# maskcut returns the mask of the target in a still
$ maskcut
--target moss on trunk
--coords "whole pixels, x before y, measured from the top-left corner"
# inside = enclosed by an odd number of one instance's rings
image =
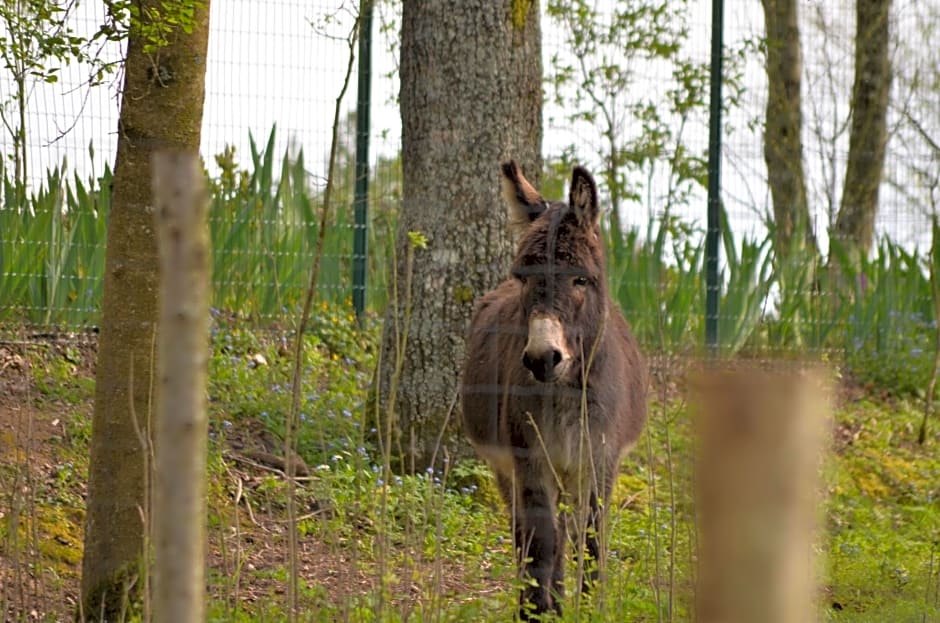
[[[168,148],[198,152],[200,142],[208,34],[209,0],[196,6],[194,28],[187,34],[178,29],[168,35],[168,44],[148,54],[139,28],[133,28],[128,43],[108,237],[101,331],[97,366],[82,583],[83,614],[91,620],[117,620],[127,604],[138,602],[141,594],[145,527],[143,511],[148,508],[149,485],[147,471],[152,412],[152,377],[156,328],[158,267],[152,208],[150,159],[155,151]],[[141,0],[141,14],[162,6],[161,0]]]

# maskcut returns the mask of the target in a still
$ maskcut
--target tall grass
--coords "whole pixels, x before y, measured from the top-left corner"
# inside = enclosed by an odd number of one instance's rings
[[[107,167],[101,177],[82,181],[76,174],[70,181],[64,164],[48,172],[45,181],[37,191],[29,194],[14,182],[0,163],[3,204],[0,208],[0,321],[12,320],[45,326],[56,325],[80,326],[92,323],[97,316],[104,268],[104,242],[109,205],[110,171]]]
[[[309,187],[311,176],[306,168],[302,150],[295,158],[288,153],[275,161],[276,128],[272,128],[263,149],[250,137],[250,167],[239,170],[231,149],[215,158],[222,172],[214,182],[210,224],[214,250],[214,307],[244,319],[265,322],[285,320],[289,311],[296,311],[302,300],[318,234],[317,208],[322,199],[319,192]],[[319,273],[318,298],[333,303],[345,303],[351,295],[353,220],[351,184],[339,184],[334,192],[335,204],[325,235]],[[372,202],[369,227],[368,288],[374,311],[384,308],[385,279],[389,249],[394,240],[387,211]]]
[[[719,304],[719,314],[718,333],[721,353],[736,354],[751,338],[762,320],[771,293],[773,264],[769,249],[771,242],[770,236],[762,240],[743,236],[739,246],[735,240],[723,207],[720,212],[722,241],[722,253],[725,260],[726,269],[721,276],[722,288]]]
[[[929,257],[882,237],[869,257],[853,262],[837,240],[832,241],[828,258],[797,257],[788,262],[774,256],[771,231],[765,237],[735,236],[723,214],[722,271],[719,317],[720,351],[728,356],[781,351],[843,356],[864,380],[905,392],[922,393],[932,369],[937,321],[928,272]],[[276,131],[273,127],[263,145],[251,138],[245,166],[239,164],[231,147],[214,158],[219,172],[209,178],[212,197],[210,219],[213,248],[213,305],[220,314],[265,326],[286,321],[299,307],[318,232],[317,213],[322,193],[308,182],[318,177],[307,169],[303,154],[275,153]],[[0,169],[0,324],[75,327],[97,323],[104,269],[104,245],[110,201],[111,170],[84,179],[68,174],[65,164],[49,172],[40,188],[28,194]],[[641,342],[650,350],[669,353],[695,352],[702,344],[704,310],[703,231],[669,214],[651,221],[645,230],[631,229],[621,235],[606,231],[611,295],[621,304]],[[393,257],[400,183],[400,161],[390,158],[379,163],[379,192],[372,192],[368,230],[368,291],[371,311],[382,313],[388,299],[387,273]],[[327,228],[321,266],[319,301],[348,306],[352,269],[352,161],[347,153],[338,162],[336,206]]]
[[[629,230],[622,236],[608,231],[608,267],[610,290],[631,322],[634,331],[641,342],[661,351],[680,351],[694,348],[699,341],[701,322],[704,312],[704,300],[702,294],[702,246],[695,243],[695,231],[679,220],[666,216],[649,224],[644,237],[637,228]]]
[[[937,351],[938,317],[940,308],[934,307],[929,268],[931,258],[940,256],[940,235],[934,237],[930,253],[924,254],[881,237],[869,255],[855,262],[838,240],[831,240],[828,259],[807,252],[787,260],[774,255],[772,230],[764,238],[751,236],[736,238],[726,216],[722,212],[721,269],[719,315],[719,344],[722,355],[777,356],[782,354],[840,360],[858,380],[896,394],[923,395],[930,383]],[[702,232],[667,215],[648,224],[645,234],[634,228],[619,236],[607,232],[610,289],[631,322],[639,340],[651,350],[663,353],[680,353],[698,350],[703,340],[704,298]]]
[[[213,251],[213,305],[220,313],[262,324],[287,320],[301,302],[318,230],[315,211],[321,199],[318,189],[311,187],[302,151],[295,157],[286,152],[278,159],[275,152],[276,129],[272,129],[262,147],[251,137],[248,167],[240,169],[232,148],[215,157],[221,173],[209,178],[212,193],[210,228]],[[0,188],[4,202],[0,209],[0,323],[72,328],[95,325],[99,318],[112,173],[109,168],[82,181],[77,174],[69,178],[65,164],[48,172],[44,183],[35,191],[27,194],[0,165]],[[352,253],[352,184],[337,188],[336,207],[325,234],[321,263],[319,299],[343,304],[351,295]],[[387,261],[394,238],[395,216],[384,202],[374,201],[369,228],[368,287],[373,310],[384,309]]]
[[[916,250],[910,251],[887,239],[882,239],[871,256],[852,263],[837,243],[834,248],[845,286],[837,290],[841,299],[840,319],[843,329],[836,334],[841,336],[846,359],[863,380],[903,393],[922,395],[928,383],[936,348],[934,339],[937,324],[929,273],[930,258],[937,255],[940,242],[935,235],[930,254],[922,255]]]

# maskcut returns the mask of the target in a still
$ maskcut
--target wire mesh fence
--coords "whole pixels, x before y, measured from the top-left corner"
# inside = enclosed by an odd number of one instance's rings
[[[651,416],[645,436],[618,480],[612,523],[610,591],[616,620],[682,619],[696,581],[697,519],[683,489],[693,480],[688,459],[695,448],[684,401],[673,400],[686,353],[698,354],[704,340],[710,0],[624,0],[618,3],[542,0],[545,170],[531,173],[548,199],[563,199],[573,163],[585,163],[601,185],[610,287],[652,362]],[[726,2],[718,342],[724,354],[763,359],[795,355],[837,359],[862,380],[896,392],[922,394],[934,369],[938,338],[940,231],[934,220],[940,191],[940,51],[929,45],[940,26],[940,7],[932,0],[894,0],[890,23],[891,80],[884,169],[872,249],[856,259],[830,238],[842,205],[850,157],[855,69],[855,3],[851,0],[801,1],[802,155],[808,224],[815,244],[787,258],[778,254],[765,136],[768,88],[764,3]],[[288,333],[297,317],[319,236],[337,95],[346,81],[355,4],[341,0],[213,0],[201,150],[209,180],[213,267],[212,444],[260,450],[222,458],[279,457],[292,398]],[[372,322],[363,333],[350,316],[355,289],[356,181],[358,65],[353,62],[348,93],[341,104],[332,210],[328,215],[317,313],[310,333],[324,348],[305,349],[295,446],[306,467],[316,472],[303,496],[313,513],[302,520],[310,559],[321,558],[330,578],[320,584],[336,601],[336,618],[362,606],[370,619],[372,602],[347,593],[345,584],[376,594],[432,592],[429,603],[437,609],[446,575],[466,621],[517,607],[508,589],[506,603],[462,597],[516,578],[509,534],[493,530],[493,495],[479,466],[400,477],[391,474],[390,442],[379,442],[382,419],[370,413],[379,333]],[[87,63],[61,67],[54,84],[32,79],[19,108],[15,81],[0,68],[0,96],[7,120],[26,119],[25,156],[18,169],[10,128],[0,127],[3,150],[0,216],[0,329],[30,327],[47,332],[93,327],[99,323],[121,73],[90,87]],[[843,416],[834,429],[836,450],[849,458],[827,487],[837,499],[828,518],[831,535],[820,545],[840,568],[820,591],[838,612],[899,595],[937,610],[936,539],[931,536],[936,460],[908,448],[921,405],[893,400]],[[403,183],[397,65],[401,3],[377,2],[372,37],[365,305],[379,319],[387,306]],[[3,336],[0,366],[41,389],[72,444],[81,446],[91,433],[84,417],[61,417],[85,354],[66,347],[47,371],[32,366]],[[219,521],[222,590],[236,604],[243,559],[267,575],[261,560],[237,546],[227,566],[230,524]],[[91,33],[107,19],[102,3],[82,2],[71,18],[77,33]],[[285,463],[251,463],[255,472],[243,481],[270,505],[267,488]],[[112,42],[95,53],[118,63],[124,51]],[[282,535],[284,523],[258,525],[258,534]],[[16,426],[25,431],[34,410],[24,408]],[[234,499],[236,526],[243,484],[240,475]],[[463,563],[436,567],[456,551]],[[479,496],[455,501],[453,487]],[[766,364],[744,359],[743,369]]]
[[[213,3],[201,150],[211,182],[212,208],[210,220],[214,250],[214,303],[220,312],[261,323],[278,322],[294,312],[308,278],[323,200],[336,99],[346,77],[355,13],[348,3],[282,2],[272,11],[253,2]],[[11,135],[5,135],[5,194],[2,212],[0,314],[4,323],[75,328],[97,324],[100,305],[111,172],[115,155],[121,79],[119,70],[98,86],[89,85],[90,63],[62,67],[55,84],[32,80],[24,103],[28,197],[17,197]],[[345,305],[351,294],[352,212],[355,144],[356,68],[353,64],[349,91],[341,104],[334,201],[322,258],[320,296],[332,302]],[[392,80],[378,78],[393,72],[393,59],[386,51],[374,61],[372,171],[378,190],[373,196],[372,248],[379,253],[394,230],[388,215],[401,192]],[[76,33],[88,37],[107,20],[104,3],[80,3],[69,18]],[[374,259],[371,283],[374,307],[381,307],[384,277],[381,258]],[[5,73],[0,90],[9,115],[18,112],[14,79]],[[111,42],[100,51],[101,58],[119,60],[123,53],[121,44]]]
[[[820,352],[872,349],[873,354],[908,349],[925,370],[931,354],[925,336],[936,325],[928,272],[935,245],[931,224],[938,196],[938,52],[926,42],[940,23],[940,11],[928,0],[895,1],[890,20],[891,80],[884,173],[879,189],[875,239],[868,259],[843,271],[839,288],[819,277],[837,258],[829,239],[841,206],[849,154],[856,37],[854,2],[835,0],[802,7],[799,24],[802,47],[802,159],[810,227],[818,244],[817,261],[778,262],[773,247],[774,217],[764,136],[768,86],[765,16],[759,2],[726,8],[722,174],[724,228],[721,249],[720,339],[726,353],[797,348]],[[704,308],[705,166],[708,142],[709,1],[691,0],[665,3],[665,13],[645,12],[653,3],[628,3],[579,13],[554,0],[542,6],[545,94],[542,187],[559,197],[573,161],[597,171],[606,203],[612,290],[646,345],[665,351],[690,351],[702,345]],[[213,2],[201,149],[212,188],[211,223],[214,247],[214,304],[219,312],[262,324],[283,322],[297,309],[312,261],[325,182],[336,98],[346,77],[356,6],[332,1],[261,4],[240,0]],[[28,81],[26,97],[20,101],[9,71],[0,82],[7,118],[23,107],[27,197],[18,196],[12,159],[5,160],[4,202],[0,215],[0,317],[5,324],[70,327],[96,325],[100,303],[111,164],[114,158],[121,75],[109,74],[100,86],[89,86],[89,66],[77,63],[61,68],[56,82]],[[384,308],[401,189],[400,124],[397,108],[397,32],[401,8],[391,2],[377,4],[372,39],[367,305],[375,313]],[[319,295],[346,306],[352,296],[357,65],[353,64],[349,92],[341,104],[334,209],[328,220]],[[103,4],[81,3],[70,18],[76,33],[93,33],[107,18]],[[121,45],[106,44],[98,57],[119,62]],[[6,131],[3,143],[11,153],[13,136]]]

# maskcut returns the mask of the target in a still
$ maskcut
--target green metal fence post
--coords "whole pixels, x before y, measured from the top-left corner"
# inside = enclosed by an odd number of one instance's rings
[[[718,355],[719,345],[718,325],[720,288],[718,270],[720,230],[720,198],[722,74],[723,34],[723,0],[712,0],[712,44],[711,48],[708,177],[707,225],[705,256],[706,286],[705,340],[709,356]]]
[[[360,7],[360,22],[358,48],[358,82],[357,93],[354,216],[354,232],[352,266],[353,276],[352,299],[357,317],[361,319],[365,310],[366,279],[368,251],[367,246],[369,172],[369,151],[371,84],[371,49],[373,0],[362,0]]]

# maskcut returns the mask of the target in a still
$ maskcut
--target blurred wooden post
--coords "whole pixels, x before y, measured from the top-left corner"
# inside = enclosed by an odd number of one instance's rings
[[[703,623],[805,623],[816,620],[815,599],[818,573],[812,552],[820,498],[820,467],[829,416],[828,390],[823,373],[793,370],[727,370],[705,373],[692,385],[700,445],[696,479],[700,538],[700,562],[697,592],[697,620]]]
[[[155,154],[152,164],[155,220],[160,256],[160,279],[158,347],[158,391],[155,449],[155,502],[153,520],[155,552],[153,605],[155,621],[181,623],[204,621],[205,582],[204,577],[206,509],[205,505],[206,451],[207,437],[206,386],[208,355],[209,287],[209,237],[206,218],[208,205],[204,175],[196,153],[163,152]]]

